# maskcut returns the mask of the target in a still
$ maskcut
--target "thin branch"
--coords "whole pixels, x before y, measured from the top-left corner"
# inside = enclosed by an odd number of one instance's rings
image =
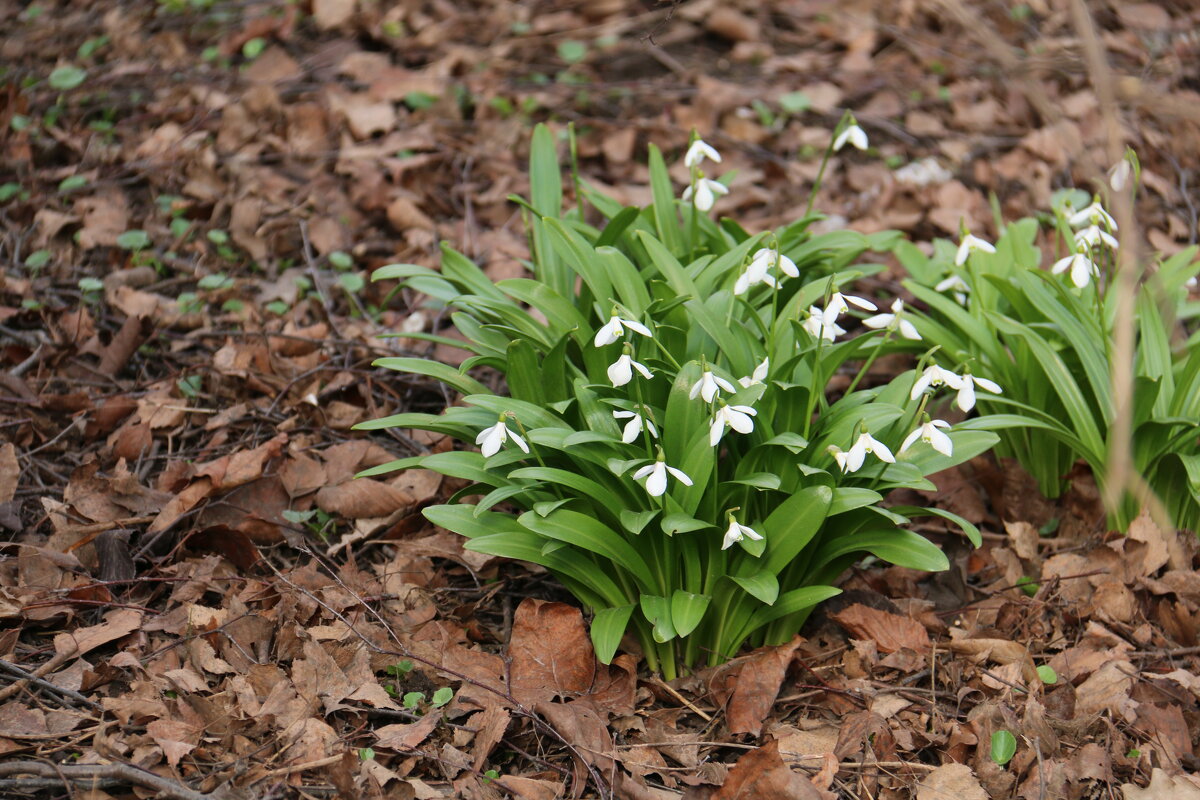
[[[31,775],[39,778],[57,781],[57,786],[67,782],[78,785],[92,785],[97,781],[115,781],[144,787],[156,791],[163,797],[173,800],[214,800],[214,796],[193,790],[177,782],[162,777],[129,764],[119,763],[99,765],[73,765],[55,764],[39,761],[16,761],[0,764],[0,776],[19,775]]]

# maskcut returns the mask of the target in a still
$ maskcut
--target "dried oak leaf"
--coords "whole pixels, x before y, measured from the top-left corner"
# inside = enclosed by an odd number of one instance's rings
[[[593,647],[578,609],[568,605],[525,598],[515,612],[509,650],[511,661],[511,691],[514,698],[523,705],[532,706],[559,696],[567,700],[587,693],[596,679],[597,663]]]
[[[937,768],[922,779],[917,789],[916,800],[945,800],[950,797],[956,800],[988,800],[988,795],[968,765],[957,763],[947,763]]]
[[[143,613],[134,609],[121,608],[112,611],[106,615],[104,622],[98,625],[82,628],[69,633],[60,633],[54,637],[55,652],[61,655],[80,656],[96,648],[127,635],[142,626]]]
[[[874,641],[880,651],[891,654],[905,648],[920,653],[930,652],[931,643],[928,633],[922,624],[911,618],[872,608],[862,604],[854,604],[830,616],[856,638]]]
[[[716,671],[709,682],[709,689],[718,704],[725,704],[730,733],[748,733],[758,736],[764,721],[770,713],[796,649],[804,640],[798,636],[785,645],[761,648],[744,657],[732,661]]]
[[[371,518],[384,517],[398,510],[413,505],[413,497],[406,491],[376,480],[363,478],[346,482],[336,486],[329,486],[319,489],[316,495],[316,503],[324,511],[350,519]]]
[[[1123,784],[1121,788],[1126,800],[1200,800],[1200,789],[1194,777],[1182,775],[1172,776],[1162,769],[1156,768],[1152,771],[1151,781],[1148,786],[1143,788],[1130,783]]]
[[[725,782],[712,796],[711,800],[775,800],[788,797],[792,800],[822,800],[822,794],[812,783],[791,771],[779,755],[779,742],[773,741],[764,746],[751,751],[740,758],[730,771]]]

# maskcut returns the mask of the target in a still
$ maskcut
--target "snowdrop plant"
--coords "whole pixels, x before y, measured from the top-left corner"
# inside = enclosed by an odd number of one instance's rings
[[[627,208],[581,181],[578,207],[565,211],[553,135],[539,125],[531,149],[531,199],[520,199],[529,226],[532,277],[492,281],[464,256],[445,246],[440,271],[413,265],[391,265],[375,272],[446,307],[465,342],[427,333],[419,337],[466,348],[471,353],[460,369],[418,358],[384,358],[379,366],[440,380],[463,397],[440,414],[403,413],[361,425],[360,429],[404,428],[443,432],[465,447],[401,460],[367,472],[428,468],[467,482],[465,489],[423,513],[434,523],[465,536],[470,550],[533,562],[551,571],[592,613],[591,634],[599,656],[608,662],[624,640],[669,678],[703,663],[714,664],[734,656],[744,644],[782,643],[794,635],[815,605],[837,593],[837,576],[867,554],[911,569],[940,570],[948,565],[940,548],[908,528],[909,517],[938,514],[978,543],[975,527],[943,511],[884,503],[892,488],[933,489],[926,476],[978,454],[996,442],[995,433],[942,427],[893,454],[917,424],[928,397],[910,393],[919,376],[912,370],[881,386],[856,378],[851,388],[827,393],[829,379],[848,371],[862,376],[874,357],[896,346],[899,327],[877,329],[858,325],[877,305],[848,291],[858,277],[883,269],[869,258],[894,246],[897,233],[811,232],[814,214],[776,231],[749,234],[733,220],[713,221],[699,204],[678,200],[661,152],[650,146],[651,205]],[[502,375],[507,394],[496,394],[470,373],[484,367]],[[692,170],[715,155],[696,139],[684,157]]]
[[[1084,460],[1104,487],[1116,406],[1112,394],[1113,324],[1116,300],[1106,281],[1114,262],[1116,224],[1099,200],[1078,190],[1066,190],[1055,195],[1050,234],[1060,249],[1047,268],[1036,240],[1041,227],[1037,219],[1024,219],[1007,225],[996,244],[935,242],[932,257],[906,242],[894,251],[911,276],[904,284],[926,310],[913,309],[910,318],[923,337],[918,347],[935,347],[932,365],[918,382],[922,388],[943,384],[954,391],[953,403],[966,412],[978,406],[979,417],[958,425],[956,429],[995,430],[1002,436],[998,454],[1015,457],[1037,480],[1042,493],[1055,498],[1066,488],[1068,475],[1076,461]],[[1159,261],[1141,278],[1136,305],[1135,393],[1132,406],[1134,468],[1182,528],[1200,529],[1200,335],[1188,333],[1180,318],[1189,314],[1187,282],[1200,271],[1196,246]],[[1145,498],[1126,496],[1119,507],[1110,509],[1109,525],[1123,531],[1138,513]],[[926,429],[931,446],[935,440],[932,429]]]

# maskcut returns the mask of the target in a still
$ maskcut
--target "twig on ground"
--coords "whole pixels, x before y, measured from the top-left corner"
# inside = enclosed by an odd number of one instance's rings
[[[18,678],[38,686],[62,698],[70,705],[81,704],[97,710],[101,707],[78,692],[58,686],[25,670],[13,663],[0,658],[0,668]]]
[[[32,775],[37,778],[55,781],[60,786],[65,783],[89,785],[96,781],[116,781],[148,788],[171,800],[213,800],[213,795],[195,791],[181,784],[128,764],[120,763],[97,765],[72,765],[54,764],[38,761],[16,761],[0,764],[0,776],[17,775]]]

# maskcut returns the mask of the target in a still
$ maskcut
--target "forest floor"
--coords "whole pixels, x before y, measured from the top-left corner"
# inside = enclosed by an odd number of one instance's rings
[[[1046,501],[1019,467],[984,456],[937,478],[932,500],[982,527],[982,549],[943,536],[953,569],[934,575],[877,566],[854,570],[796,640],[666,684],[626,651],[608,667],[595,661],[577,606],[545,571],[469,552],[419,513],[459,487],[423,470],[372,483],[351,480],[364,467],[453,445],[429,433],[352,433],[355,423],[403,410],[437,411],[455,399],[438,385],[373,369],[376,357],[409,353],[461,364],[463,352],[386,334],[443,330],[447,320],[418,296],[369,283],[371,270],[396,261],[435,266],[443,239],[500,278],[521,275],[528,251],[514,194],[528,193],[526,157],[533,124],[575,125],[580,175],[632,205],[648,202],[647,143],[679,160],[693,128],[719,149],[736,179],[715,210],[756,231],[801,217],[833,125],[850,108],[870,137],[870,151],[846,150],[832,161],[817,203],[831,226],[957,239],[960,221],[990,240],[1003,220],[1045,212],[1055,188],[1091,185],[1104,167],[1104,128],[1069,0],[761,0],[517,2],[489,1],[0,0],[0,434],[0,795],[7,797],[162,797],[524,798],[1116,798],[1200,798],[1195,746],[1200,742],[1200,590],[1194,537],[1139,519],[1126,537],[1106,531],[1094,483],[1081,467],[1064,497]],[[1197,241],[1200,163],[1200,13],[1190,1],[1094,2],[1089,9],[1114,71],[1126,138],[1144,165],[1137,214],[1146,251],[1170,255]],[[889,270],[867,290],[894,296],[899,275]],[[992,753],[997,731],[1012,733],[1015,756]]]

